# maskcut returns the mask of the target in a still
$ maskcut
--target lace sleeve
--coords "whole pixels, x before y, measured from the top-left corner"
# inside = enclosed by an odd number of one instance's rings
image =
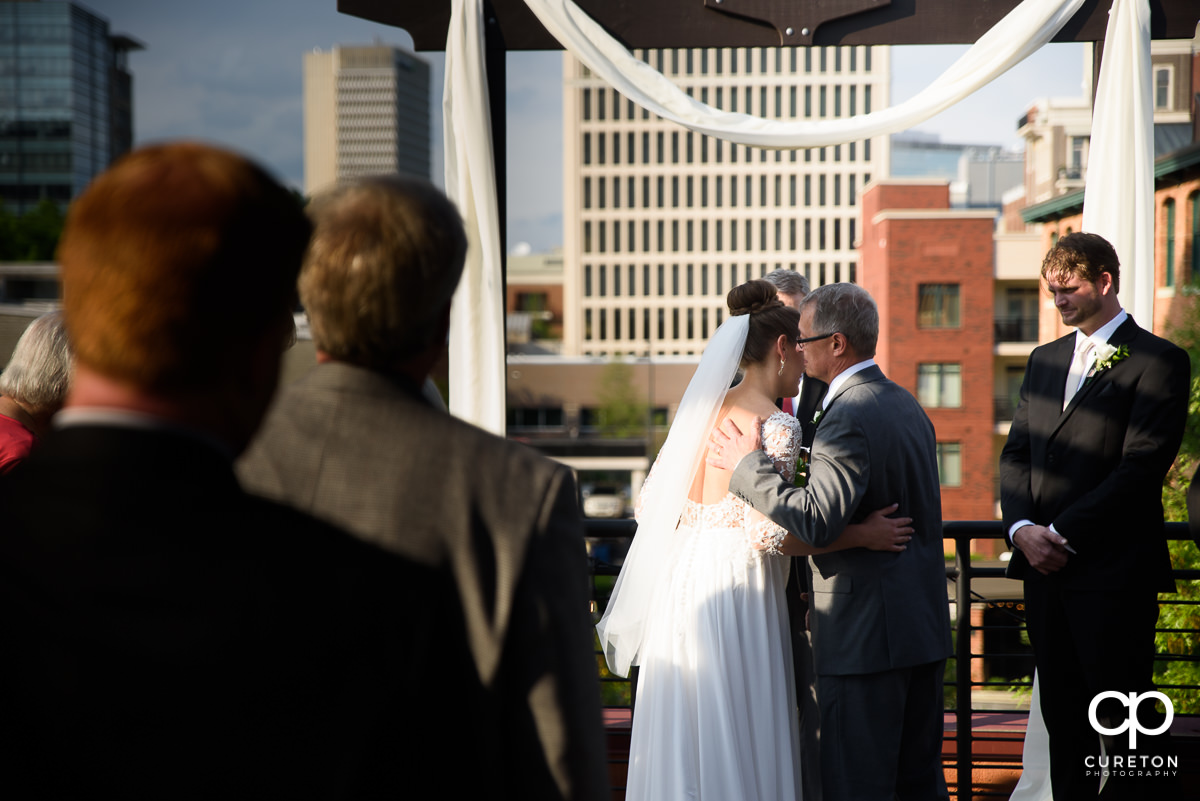
[[[771,416],[764,422],[762,431],[763,449],[772,460],[775,468],[789,483],[795,480],[796,468],[801,446],[801,431],[799,423],[792,415],[781,412]]]
[[[789,483],[794,481],[801,443],[801,432],[799,424],[792,415],[781,412],[770,417],[763,425],[762,435],[764,452],[771,458],[775,468]],[[787,531],[747,505],[744,526],[751,548],[779,556]]]

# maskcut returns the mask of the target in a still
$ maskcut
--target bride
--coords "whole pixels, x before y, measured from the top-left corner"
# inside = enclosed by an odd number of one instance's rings
[[[777,300],[773,284],[753,279],[728,293],[729,319],[715,332],[685,393],[667,439],[643,487],[638,506],[638,530],[598,629],[610,671],[627,676],[632,663],[640,666],[626,793],[628,801],[670,801],[686,798],[702,801],[790,801],[801,798],[796,699],[784,592],[790,554],[815,553],[728,492],[729,472],[704,464],[708,433],[726,417],[744,428],[761,417],[764,448],[786,479],[794,480],[800,448],[800,426],[794,417],[775,408],[774,399],[796,395],[804,361],[797,345],[799,313]],[[888,508],[847,529],[829,550],[859,547],[903,551],[908,521],[883,517]],[[739,364],[745,375],[737,387],[729,388]]]

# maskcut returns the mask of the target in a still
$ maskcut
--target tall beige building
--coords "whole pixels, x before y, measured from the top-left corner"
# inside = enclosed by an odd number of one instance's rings
[[[305,191],[309,194],[337,180],[382,172],[399,172],[430,178],[430,70],[427,62],[413,54],[391,46],[379,44],[367,46],[338,46],[327,52],[317,50],[304,55],[304,107]]]
[[[564,355],[698,354],[725,316],[725,295],[733,285],[782,267],[806,273],[813,285],[857,279],[858,194],[872,177],[888,175],[889,150],[886,136],[829,147],[784,151],[739,146],[698,134],[658,118],[623,98],[569,55],[564,56]],[[845,119],[889,104],[890,52],[887,47],[847,46],[822,48],[647,50],[636,54],[699,100],[720,108],[775,119]]]

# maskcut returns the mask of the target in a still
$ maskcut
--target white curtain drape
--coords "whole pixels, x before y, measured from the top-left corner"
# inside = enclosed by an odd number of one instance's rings
[[[445,86],[443,96],[445,180],[446,193],[458,206],[467,230],[469,245],[464,273],[452,302],[449,350],[449,405],[451,413],[502,437],[505,433],[505,326],[504,321],[501,241],[484,49],[482,0],[453,0],[445,58]]]
[[[527,5],[567,50],[629,99],[694,131],[746,145],[781,148],[825,146],[912,128],[977,90],[1047,43],[1081,6],[1084,0],[1024,0],[927,88],[905,103],[848,119],[812,121],[776,121],[722,111],[696,101],[619,44],[569,0],[526,0]],[[451,335],[451,412],[501,434],[504,426],[504,359],[499,243],[485,74],[482,55],[481,0],[454,0],[446,53],[446,84],[443,104],[446,116],[446,186],[472,229],[472,253],[455,304]],[[1111,100],[1105,97],[1102,118],[1112,126],[1094,130],[1084,228],[1113,239],[1126,266],[1125,291],[1147,282],[1152,290],[1139,293],[1134,315],[1148,326],[1153,316],[1141,309],[1142,298],[1153,301],[1152,248],[1147,259],[1124,243],[1152,241],[1153,158],[1132,158],[1128,148],[1142,148],[1153,137],[1149,99],[1148,0],[1114,0],[1100,84],[1103,93],[1106,71],[1113,86]],[[1093,192],[1091,183],[1110,168],[1127,166],[1130,191]],[[1142,103],[1127,107],[1121,93],[1141,86]],[[1134,63],[1144,65],[1145,81],[1119,73]],[[1145,219],[1137,216],[1143,206],[1135,204],[1135,215],[1129,215],[1129,202],[1146,192]],[[1136,20],[1144,29],[1135,34],[1126,19]],[[1121,233],[1126,224],[1137,230]],[[1107,154],[1101,161],[1097,145]]]
[[[905,103],[850,118],[815,121],[780,121],[721,111],[692,98],[657,71],[633,55],[569,0],[524,0],[546,28],[574,56],[623,95],[660,116],[698,132],[742,144],[775,148],[813,147],[838,144],[908,129],[939,113],[984,86],[1048,42],[1083,4],[1083,0],[1026,0],[1011,11],[928,87]]]
[[[1108,22],[1093,113],[1087,177],[1084,194],[1082,230],[1102,235],[1112,243],[1122,264],[1121,301],[1139,324],[1148,329],[1153,327],[1154,289],[1154,162],[1152,84],[1150,49],[1150,10],[1148,0],[1114,0]]]

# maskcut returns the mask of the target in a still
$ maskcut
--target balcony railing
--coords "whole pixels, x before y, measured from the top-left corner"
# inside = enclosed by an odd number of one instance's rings
[[[1017,404],[1017,400],[1007,395],[994,397],[994,420],[996,423],[1007,422],[1012,422]]]
[[[953,788],[952,795],[960,801],[986,796],[1007,797],[1011,785],[999,788],[977,779],[1002,770],[1014,776],[1020,769],[1020,754],[1028,712],[1009,702],[997,709],[997,698],[1014,697],[1031,686],[1032,657],[1028,647],[1019,645],[1024,627],[1024,606],[1018,583],[997,581],[1004,578],[1004,567],[975,565],[971,560],[972,544],[1004,538],[1000,521],[945,522],[944,537],[955,542],[955,560],[947,562],[946,572],[950,601],[955,610],[955,655],[947,661],[943,763]],[[1184,786],[1194,788],[1200,783],[1200,716],[1176,711],[1173,747],[1180,752],[1180,771]],[[588,539],[609,545],[604,555],[624,553],[621,547],[610,547],[632,537],[636,526],[633,520],[587,520]],[[1159,663],[1200,663],[1196,645],[1200,628],[1157,628],[1157,632],[1177,635],[1173,641],[1184,644],[1177,650],[1157,653]],[[624,707],[631,711],[635,708],[634,681],[609,675],[599,654],[606,707]],[[603,610],[620,567],[593,557],[593,583],[596,620]],[[1197,699],[1198,684],[1161,684],[1158,689]],[[1169,540],[1191,540],[1186,523],[1167,523]],[[1006,674],[1021,677],[988,680],[986,667],[1006,663]],[[1170,606],[1195,607],[1200,601],[1172,597],[1160,601],[1160,609]],[[1200,580],[1200,570],[1174,570],[1176,581]],[[998,633],[1007,645],[999,650],[983,646],[990,633]],[[1011,589],[995,590],[1001,583],[1016,589],[1015,598]],[[970,599],[959,614],[958,599]],[[623,797],[621,786],[614,786],[615,797]]]
[[[1030,316],[1000,317],[994,318],[994,340],[998,343],[1008,342],[1033,343],[1038,342],[1038,318],[1035,314]]]

